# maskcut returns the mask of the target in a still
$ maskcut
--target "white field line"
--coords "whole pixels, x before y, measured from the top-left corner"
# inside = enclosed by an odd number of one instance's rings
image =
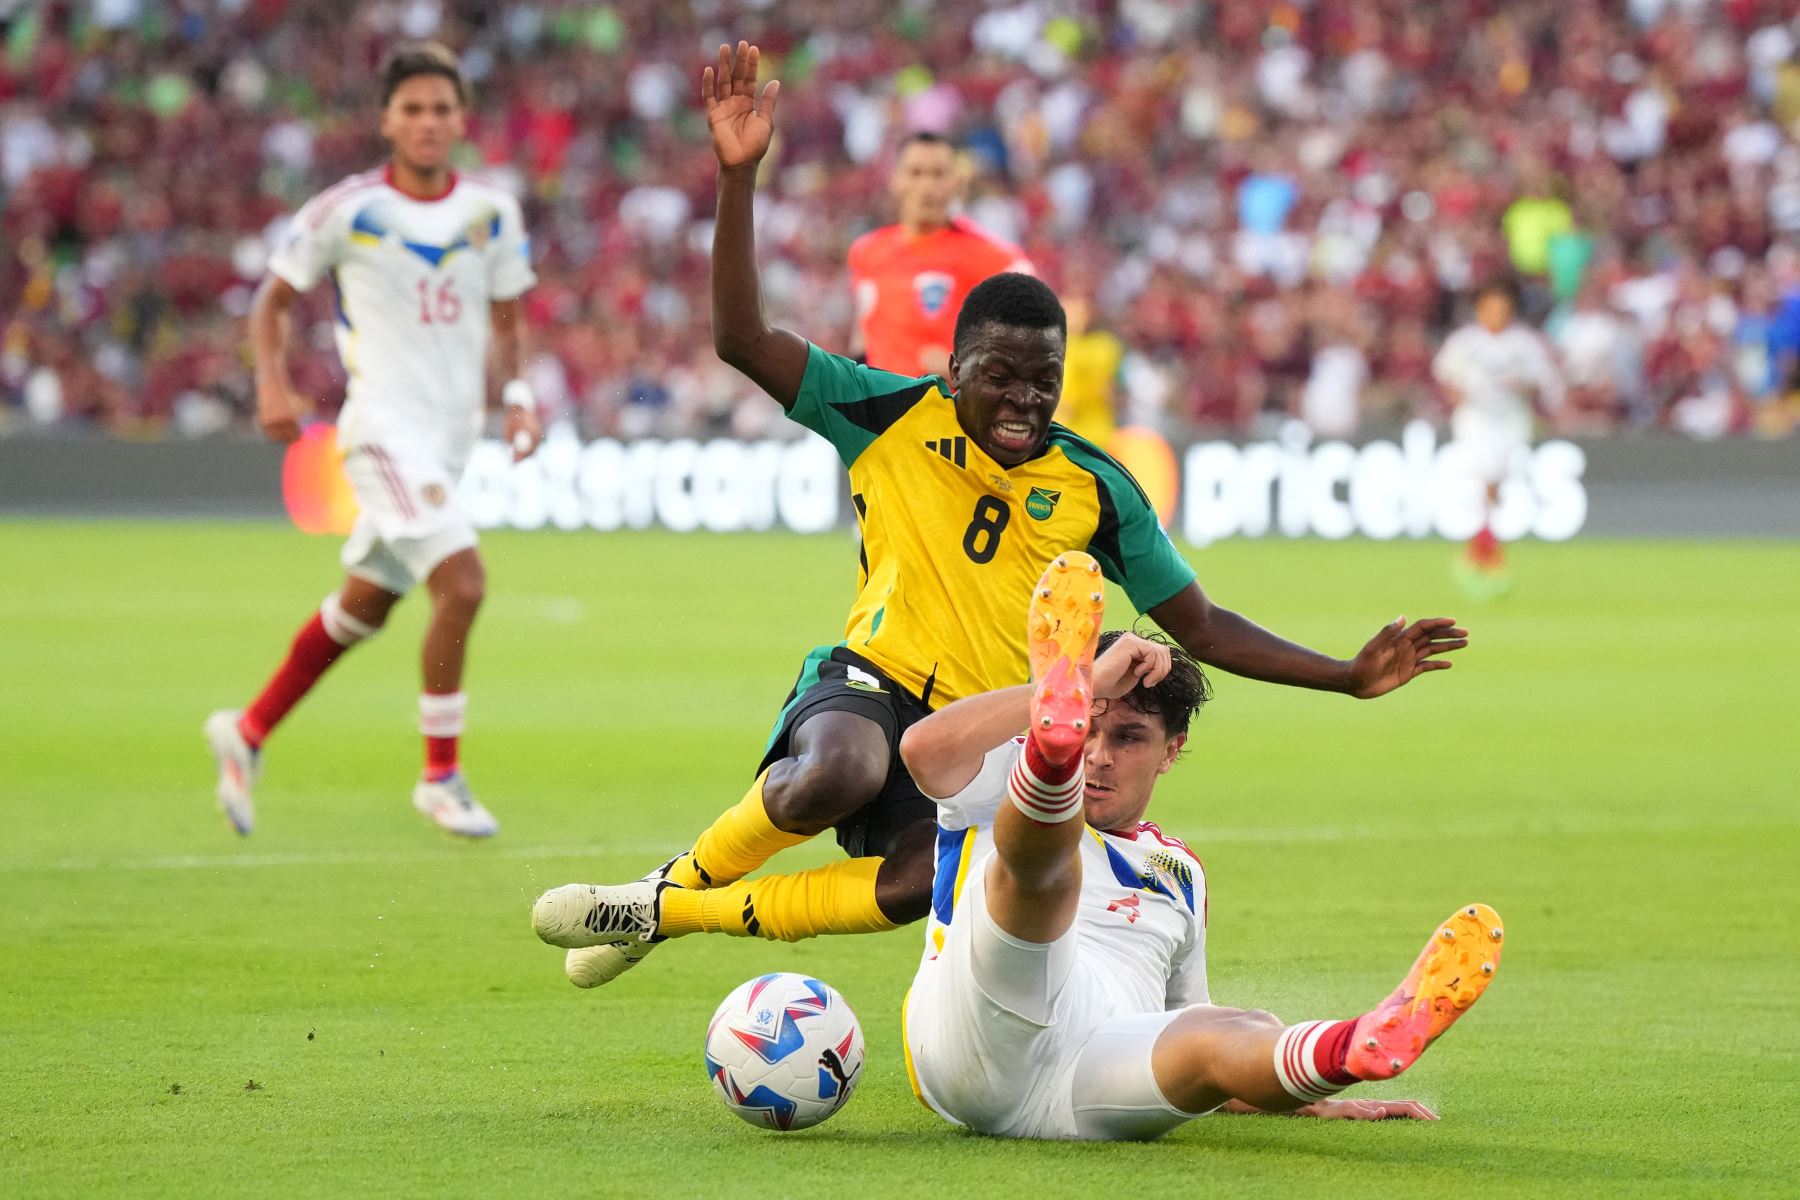
[[[114,859],[68,859],[39,862],[0,859],[0,873],[39,871],[86,872],[90,871],[191,870],[301,866],[372,865],[415,863],[459,863],[475,859],[529,860],[603,856],[607,855],[650,856],[668,853],[664,845],[624,844],[613,845],[571,844],[552,846],[528,846],[470,847],[463,852],[434,849],[371,851],[309,851],[162,856]]]
[[[471,846],[459,852],[434,849],[367,851],[310,851],[159,856],[136,858],[74,858],[48,861],[0,860],[0,873],[195,870],[313,866],[461,863],[473,860],[543,860],[624,856],[633,858],[667,856],[671,844],[621,843],[612,845],[582,844],[523,846]],[[1210,831],[1205,841],[1258,842],[1306,842],[1356,840],[1380,836],[1376,830],[1323,828],[1294,830],[1235,829]]]
[[[0,873],[201,870],[310,866],[428,864],[456,864],[494,859],[510,861],[588,859],[615,856],[644,859],[666,857],[674,843],[625,842],[610,844],[582,843],[524,846],[471,846],[458,850],[424,847],[414,850],[254,852],[100,859],[0,860]],[[1504,826],[1456,827],[1457,835],[1493,838],[1738,831],[1759,829],[1791,831],[1797,827],[1793,821],[1754,821],[1738,824],[1688,820],[1642,821],[1596,819],[1564,822],[1534,821]],[[1403,841],[1414,836],[1436,836],[1442,830],[1413,830],[1364,826],[1322,826],[1293,828],[1231,827],[1204,829],[1185,839],[1203,855],[1209,843],[1286,844],[1346,842],[1385,839]]]

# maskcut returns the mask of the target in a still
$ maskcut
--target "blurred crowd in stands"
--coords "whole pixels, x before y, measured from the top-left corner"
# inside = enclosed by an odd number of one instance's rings
[[[782,423],[712,352],[706,291],[714,167],[698,102],[698,73],[723,38],[762,44],[766,75],[783,79],[779,142],[764,171],[759,244],[773,315],[830,349],[849,346],[852,305],[843,259],[854,236],[893,219],[885,183],[895,147],[909,129],[943,130],[965,149],[968,216],[1015,243],[1118,351],[1114,399],[1122,419],[1167,431],[1254,431],[1293,415],[1332,435],[1443,413],[1428,366],[1480,280],[1511,271],[1524,282],[1523,314],[1555,347],[1570,397],[1546,428],[1582,434],[1660,426],[1698,437],[1783,435],[1795,422],[1800,320],[1800,7],[1786,0],[621,0],[360,0],[0,0],[0,430],[83,424],[131,436],[195,436],[253,427],[244,316],[272,243],[301,201],[342,176],[380,162],[372,71],[395,41],[439,37],[461,53],[476,91],[465,161],[506,175],[524,196],[540,284],[527,298],[536,354],[530,377],[546,413],[598,434],[759,434]],[[296,379],[329,412],[344,386],[329,338],[329,299],[309,296]]]

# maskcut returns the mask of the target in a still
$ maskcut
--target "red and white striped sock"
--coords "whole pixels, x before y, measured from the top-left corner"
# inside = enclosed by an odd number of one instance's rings
[[[1276,1076],[1284,1090],[1306,1104],[1323,1100],[1357,1082],[1346,1066],[1356,1020],[1304,1022],[1284,1029],[1275,1043],[1273,1057]]]
[[[345,650],[377,632],[375,628],[345,613],[335,593],[327,597],[320,609],[296,636],[282,664],[239,719],[239,733],[253,748],[259,748],[263,741]]]
[[[1042,824],[1057,824],[1081,815],[1083,811],[1083,756],[1077,753],[1068,763],[1053,764],[1039,748],[1034,738],[1028,735],[1022,753],[1009,777],[1008,794],[1013,804],[1028,818]]]
[[[422,693],[419,699],[420,729],[425,738],[426,758],[424,779],[436,782],[455,774],[459,768],[459,740],[464,728],[467,701],[465,693],[460,691],[447,694]]]

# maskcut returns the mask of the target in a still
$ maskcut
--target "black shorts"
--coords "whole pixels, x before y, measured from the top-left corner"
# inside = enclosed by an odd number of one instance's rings
[[[850,857],[885,856],[894,836],[920,819],[936,820],[936,805],[914,783],[899,754],[900,739],[908,728],[929,714],[927,706],[867,660],[842,646],[816,648],[807,658],[776,722],[758,772],[791,755],[791,737],[804,721],[824,711],[846,711],[867,718],[881,727],[888,741],[889,774],[876,798],[834,826],[838,843]]]

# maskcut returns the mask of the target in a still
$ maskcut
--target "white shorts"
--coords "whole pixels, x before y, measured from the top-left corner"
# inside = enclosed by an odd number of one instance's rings
[[[1532,421],[1529,413],[1517,415],[1464,405],[1452,413],[1453,442],[1458,447],[1471,472],[1483,483],[1498,484],[1511,474],[1514,463],[1529,452],[1532,434]]]
[[[348,572],[394,594],[405,595],[447,557],[478,544],[475,528],[458,503],[456,489],[462,464],[446,464],[434,456],[408,447],[405,440],[355,445],[346,453],[344,469],[359,504],[360,512],[342,552],[341,561]]]
[[[1000,930],[987,910],[985,870],[972,871],[938,958],[922,964],[907,999],[902,1022],[908,1063],[922,1100],[946,1118],[980,1132],[1009,1137],[1064,1140],[1146,1140],[1156,1138],[1197,1116],[1169,1104],[1154,1079],[1151,1057],[1158,1036],[1182,1011],[1130,1012],[1101,971],[1078,953],[1078,934],[1073,927],[1052,944],[1022,942]]]

